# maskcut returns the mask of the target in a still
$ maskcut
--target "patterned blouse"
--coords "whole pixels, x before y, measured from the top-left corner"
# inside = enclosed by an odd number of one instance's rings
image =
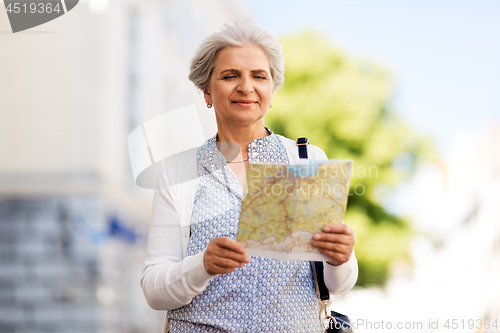
[[[316,294],[309,261],[289,261],[258,257],[251,257],[251,263],[228,274],[221,274],[211,279],[203,292],[192,299],[191,303],[167,313],[170,320],[170,332],[310,332],[323,332],[319,317],[319,302]],[[198,150],[197,165],[200,183],[196,193],[191,222],[191,236],[188,243],[187,256],[194,255],[204,250],[214,237],[228,237],[235,240],[237,232],[242,199],[244,194],[240,184],[221,153],[217,149],[215,136],[203,144]],[[279,137],[268,130],[271,135],[252,141],[249,145],[249,163],[289,164],[289,160],[284,146]]]

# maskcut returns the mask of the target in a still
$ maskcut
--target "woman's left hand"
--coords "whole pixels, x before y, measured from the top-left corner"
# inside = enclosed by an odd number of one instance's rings
[[[348,261],[355,245],[355,235],[353,229],[346,224],[330,224],[324,227],[323,232],[314,234],[312,244],[320,249],[321,252],[332,259],[326,263],[334,266],[338,266]]]

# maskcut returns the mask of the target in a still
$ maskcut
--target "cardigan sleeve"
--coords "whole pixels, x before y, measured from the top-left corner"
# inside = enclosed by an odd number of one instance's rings
[[[183,259],[181,221],[177,212],[175,203],[181,193],[180,189],[184,184],[172,186],[167,186],[165,177],[160,177],[153,201],[152,220],[149,231],[148,241],[145,264],[140,282],[148,304],[155,310],[172,310],[183,306],[191,302],[192,298],[205,290],[208,282],[213,276],[208,274],[204,266],[203,259],[204,251],[192,256],[187,256]]]
[[[350,258],[347,262],[343,264],[338,266],[334,266],[324,262],[324,278],[325,284],[329,290],[330,293],[334,295],[339,295],[346,292],[352,288],[355,284],[357,280],[358,274],[358,267],[357,260],[353,251],[351,254]]]

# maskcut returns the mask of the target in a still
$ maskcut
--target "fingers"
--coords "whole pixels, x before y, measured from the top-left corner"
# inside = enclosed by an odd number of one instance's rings
[[[230,239],[226,237],[220,237],[213,239],[212,242],[217,246],[213,249],[218,256],[222,258],[226,258],[231,259],[240,263],[246,263],[250,262],[250,257],[246,254],[245,247],[240,243],[236,241]]]
[[[324,249],[320,249],[321,252],[329,257],[330,259],[331,260],[327,261],[330,265],[336,266],[340,265],[348,261],[353,250],[349,251],[350,250],[339,252]]]
[[[349,245],[353,245],[354,247],[355,241],[355,236],[354,232],[351,227],[346,224],[330,224],[324,227],[324,233],[316,233],[313,238],[318,241],[320,240],[323,241],[338,243]]]
[[[225,237],[216,237],[210,242],[220,246],[218,247],[241,253],[245,253],[245,247],[240,243],[229,238]]]
[[[212,240],[205,251],[204,258],[204,263],[206,271],[211,275],[224,274],[230,273],[236,268],[243,267],[245,264],[250,262],[250,257],[246,255],[244,246],[238,242],[225,237],[217,237]]]
[[[329,233],[344,234],[348,235],[350,234],[354,234],[354,232],[350,226],[346,224],[342,223],[338,223],[334,224],[330,224],[326,225],[323,229],[324,232]]]
[[[327,261],[330,265],[337,266],[341,265],[349,260],[353,249],[353,247],[345,245],[339,245],[335,246],[318,247],[321,253],[327,255],[331,260]]]
[[[313,238],[312,245],[318,247],[320,251],[332,259],[332,260],[327,263],[337,266],[348,261],[355,245],[355,235],[353,230],[347,224],[330,224],[324,227],[324,233],[316,233]]]
[[[321,247],[324,246],[324,243],[335,243],[347,245],[352,245],[350,244],[355,242],[354,241],[353,237],[349,235],[340,234],[320,233],[316,233],[312,239],[318,243],[313,245],[318,246],[317,244],[321,244]]]

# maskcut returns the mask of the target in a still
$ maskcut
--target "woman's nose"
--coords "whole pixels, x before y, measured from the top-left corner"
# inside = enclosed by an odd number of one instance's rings
[[[237,88],[238,90],[239,91],[244,94],[247,95],[252,92],[254,90],[252,82],[249,78],[242,78],[239,82],[239,84]]]

